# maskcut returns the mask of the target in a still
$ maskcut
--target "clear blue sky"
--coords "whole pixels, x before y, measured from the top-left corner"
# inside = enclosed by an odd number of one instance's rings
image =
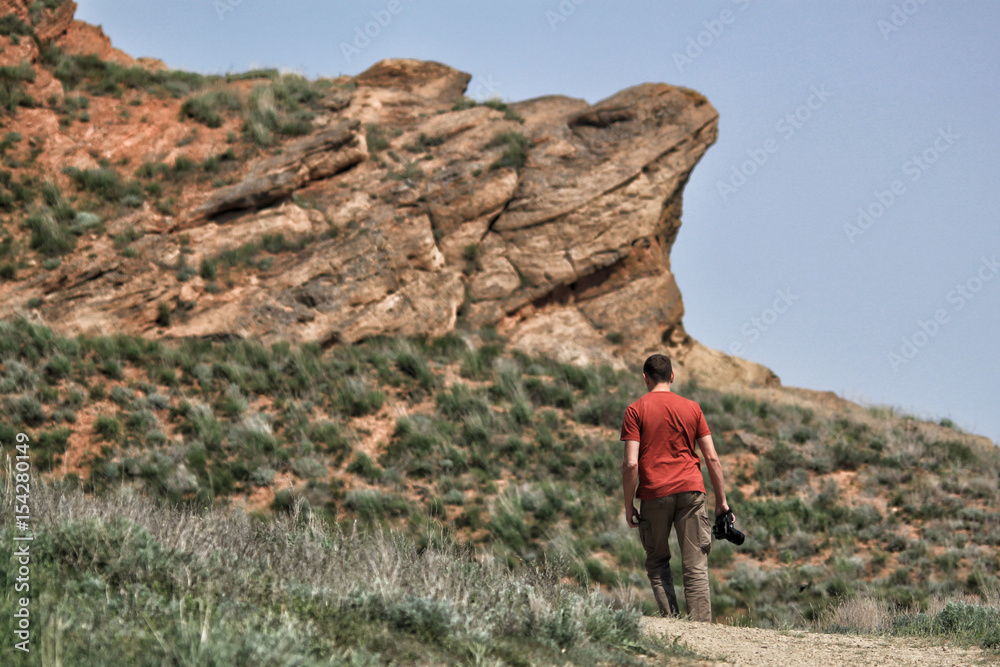
[[[557,92],[595,102],[627,86],[652,81],[683,85],[704,93],[721,114],[719,139],[695,170],[685,193],[683,225],[671,259],[684,298],[686,330],[703,343],[767,365],[788,385],[827,390],[867,403],[893,405],[924,418],[950,418],[962,427],[1000,441],[1000,214],[1000,86],[1000,3],[978,0],[957,3],[940,0],[812,2],[745,0],[684,1],[512,0],[377,0],[350,2],[323,0],[79,0],[78,18],[102,25],[116,46],[131,54],[159,57],[172,66],[211,74],[273,65],[315,77],[357,73],[384,57],[433,59],[474,74],[470,94],[515,101]],[[354,40],[367,28],[373,37]]]

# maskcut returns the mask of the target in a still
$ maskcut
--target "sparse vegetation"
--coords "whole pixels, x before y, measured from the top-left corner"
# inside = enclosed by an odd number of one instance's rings
[[[971,602],[958,600],[933,600],[932,604],[936,611],[914,612],[910,610],[900,609],[887,600],[867,594],[854,596],[832,608],[817,625],[821,629],[832,632],[906,636],[940,637],[950,642],[978,646],[989,651],[1000,651],[1000,589],[989,592],[981,602]]]
[[[420,133],[415,141],[404,146],[405,150],[412,153],[421,153],[429,151],[430,148],[438,146],[445,142],[443,137],[429,137],[424,133]]]
[[[505,119],[523,123],[524,119],[512,109],[509,105],[498,98],[495,98],[480,102],[468,97],[464,97],[456,102],[452,108],[453,112],[471,108],[478,106],[485,106],[503,112]]]
[[[23,61],[18,65],[0,66],[0,109],[13,116],[19,106],[33,106],[36,102],[24,91],[24,84],[28,82],[34,82],[36,75],[31,65],[27,61]]]
[[[403,531],[426,543],[433,525],[444,525],[461,541],[485,541],[499,560],[517,571],[558,556],[576,581],[634,587],[644,608],[652,607],[642,573],[642,550],[620,517],[617,432],[622,409],[643,390],[635,375],[606,368],[579,368],[504,350],[503,339],[491,329],[434,339],[374,338],[353,346],[263,345],[251,341],[166,343],[125,336],[64,339],[37,325],[15,320],[0,323],[3,405],[15,426],[48,432],[45,462],[56,471],[63,455],[61,427],[71,434],[81,426],[71,419],[87,404],[103,401],[92,436],[100,445],[77,484],[98,497],[122,484],[135,485],[152,498],[186,507],[207,507],[265,486],[300,481],[273,499],[275,513],[294,512],[296,505],[333,525],[353,522]],[[933,628],[936,599],[955,595],[983,605],[997,582],[999,453],[978,446],[958,431],[935,437],[894,416],[827,417],[806,409],[685,384],[674,389],[702,404],[731,481],[730,496],[748,539],[740,549],[716,542],[711,555],[713,605],[718,619],[764,626],[821,623],[831,609],[851,598],[859,580],[888,605]],[[253,253],[281,250],[288,241],[275,237],[260,241]],[[222,274],[226,260],[208,257],[200,272]],[[178,315],[172,302],[160,305],[161,325]],[[387,420],[389,431],[379,441],[368,429]],[[42,198],[54,203],[56,194],[48,188]]]
[[[0,35],[7,36],[24,36],[31,35],[33,31],[17,14],[9,13],[0,18]]]
[[[137,181],[123,181],[120,175],[115,169],[108,167],[102,167],[95,169],[81,169],[73,167],[64,169],[64,173],[68,175],[80,190],[94,195],[100,203],[122,203],[133,206],[136,199],[141,206],[144,197],[141,184]]]
[[[495,561],[478,562],[470,551],[438,531],[422,544],[396,533],[361,533],[328,526],[302,506],[302,499],[280,492],[274,503],[286,508],[268,522],[250,521],[245,515],[158,508],[140,497],[86,498],[78,490],[33,485],[34,560],[32,613],[40,628],[42,651],[51,646],[68,665],[104,665],[112,655],[117,665],[190,660],[200,664],[321,664],[316,655],[346,664],[457,663],[470,658],[516,664],[641,664],[636,654],[651,656],[691,655],[684,647],[642,637],[636,609],[615,607],[606,597],[562,583],[559,563],[541,564],[513,573]],[[381,511],[396,506],[384,496],[356,493],[347,502]],[[0,522],[0,558],[12,559],[12,518]],[[10,585],[0,603],[6,625],[12,625],[16,600]],[[2,502],[14,502],[9,476],[3,486]],[[152,473],[157,466],[150,460],[134,464]],[[86,634],[70,631],[78,622],[89,628]]]
[[[502,156],[490,165],[490,169],[511,168],[519,170],[526,164],[529,143],[526,137],[518,132],[500,132],[487,145],[487,149],[503,146]]]
[[[289,74],[277,77],[265,84],[260,84],[252,90],[245,106],[244,115],[244,133],[254,143],[260,146],[271,146],[275,141],[275,134],[286,136],[298,136],[311,132],[315,108],[325,92],[321,84],[310,82],[303,77]]]
[[[424,177],[424,173],[417,164],[411,161],[406,161],[403,166],[405,167],[400,171],[394,171],[390,170],[387,175],[387,178],[394,180],[416,181],[420,180]]]
[[[140,66],[126,67],[110,61],[101,60],[98,55],[74,55],[63,53],[55,44],[49,43],[42,47],[42,63],[51,69],[54,76],[61,81],[67,91],[83,88],[88,94],[122,97],[126,90],[144,91],[159,96],[184,97],[200,88],[212,79],[195,73],[178,70],[166,70],[154,72]]]
[[[181,120],[190,118],[211,128],[217,128],[222,126],[225,117],[228,113],[240,111],[243,107],[243,102],[237,94],[228,90],[221,88],[202,93],[189,98],[182,104],[180,112]]]

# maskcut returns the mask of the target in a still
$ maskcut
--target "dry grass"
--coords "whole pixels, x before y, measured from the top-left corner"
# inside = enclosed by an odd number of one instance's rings
[[[895,607],[887,600],[864,594],[841,602],[830,609],[814,627],[818,631],[871,635],[893,635],[935,637],[968,645],[978,645],[986,650],[1000,651],[1000,589],[990,588],[980,596],[966,595],[938,596],[931,598],[923,612],[915,604],[905,609]]]
[[[829,610],[827,614],[820,624],[822,629],[867,634],[879,634],[891,631],[893,624],[893,615],[890,602],[865,595],[862,595],[842,602]]]
[[[425,545],[395,531],[332,528],[298,502],[291,512],[267,521],[255,520],[241,511],[196,511],[157,506],[126,485],[97,499],[35,479],[30,486],[33,542],[32,611],[43,644],[67,665],[114,664],[107,656],[116,655],[122,664],[321,664],[314,656],[364,656],[368,663],[442,664],[458,662],[471,653],[507,663],[558,664],[630,663],[632,647],[657,650],[639,635],[637,610],[618,607],[600,593],[562,583],[563,572],[551,563],[513,571],[487,554],[476,559],[470,547],[458,545],[440,530],[428,532]],[[9,512],[0,517],[0,562],[11,559],[13,521]],[[0,484],[0,502],[11,507],[14,492],[9,468]],[[0,613],[9,623],[14,606],[12,587],[0,599]]]

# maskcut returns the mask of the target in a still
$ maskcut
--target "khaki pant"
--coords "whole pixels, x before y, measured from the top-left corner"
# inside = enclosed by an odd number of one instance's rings
[[[668,541],[672,527],[676,527],[681,553],[684,593],[690,619],[698,621],[711,622],[711,604],[708,573],[708,557],[711,547],[711,523],[707,514],[704,492],[685,492],[655,499],[642,499],[640,505],[639,536],[647,556],[645,566],[660,612],[664,615],[679,615],[670,566],[670,551]]]

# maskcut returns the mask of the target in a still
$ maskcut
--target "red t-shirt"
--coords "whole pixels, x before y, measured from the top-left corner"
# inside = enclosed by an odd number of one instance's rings
[[[711,434],[700,406],[694,401],[682,397],[672,392],[657,391],[647,393],[628,407],[625,413],[621,435],[621,441],[631,440],[639,442],[639,481],[637,495],[638,499],[652,499],[689,491],[706,492],[696,448],[696,439]]]

